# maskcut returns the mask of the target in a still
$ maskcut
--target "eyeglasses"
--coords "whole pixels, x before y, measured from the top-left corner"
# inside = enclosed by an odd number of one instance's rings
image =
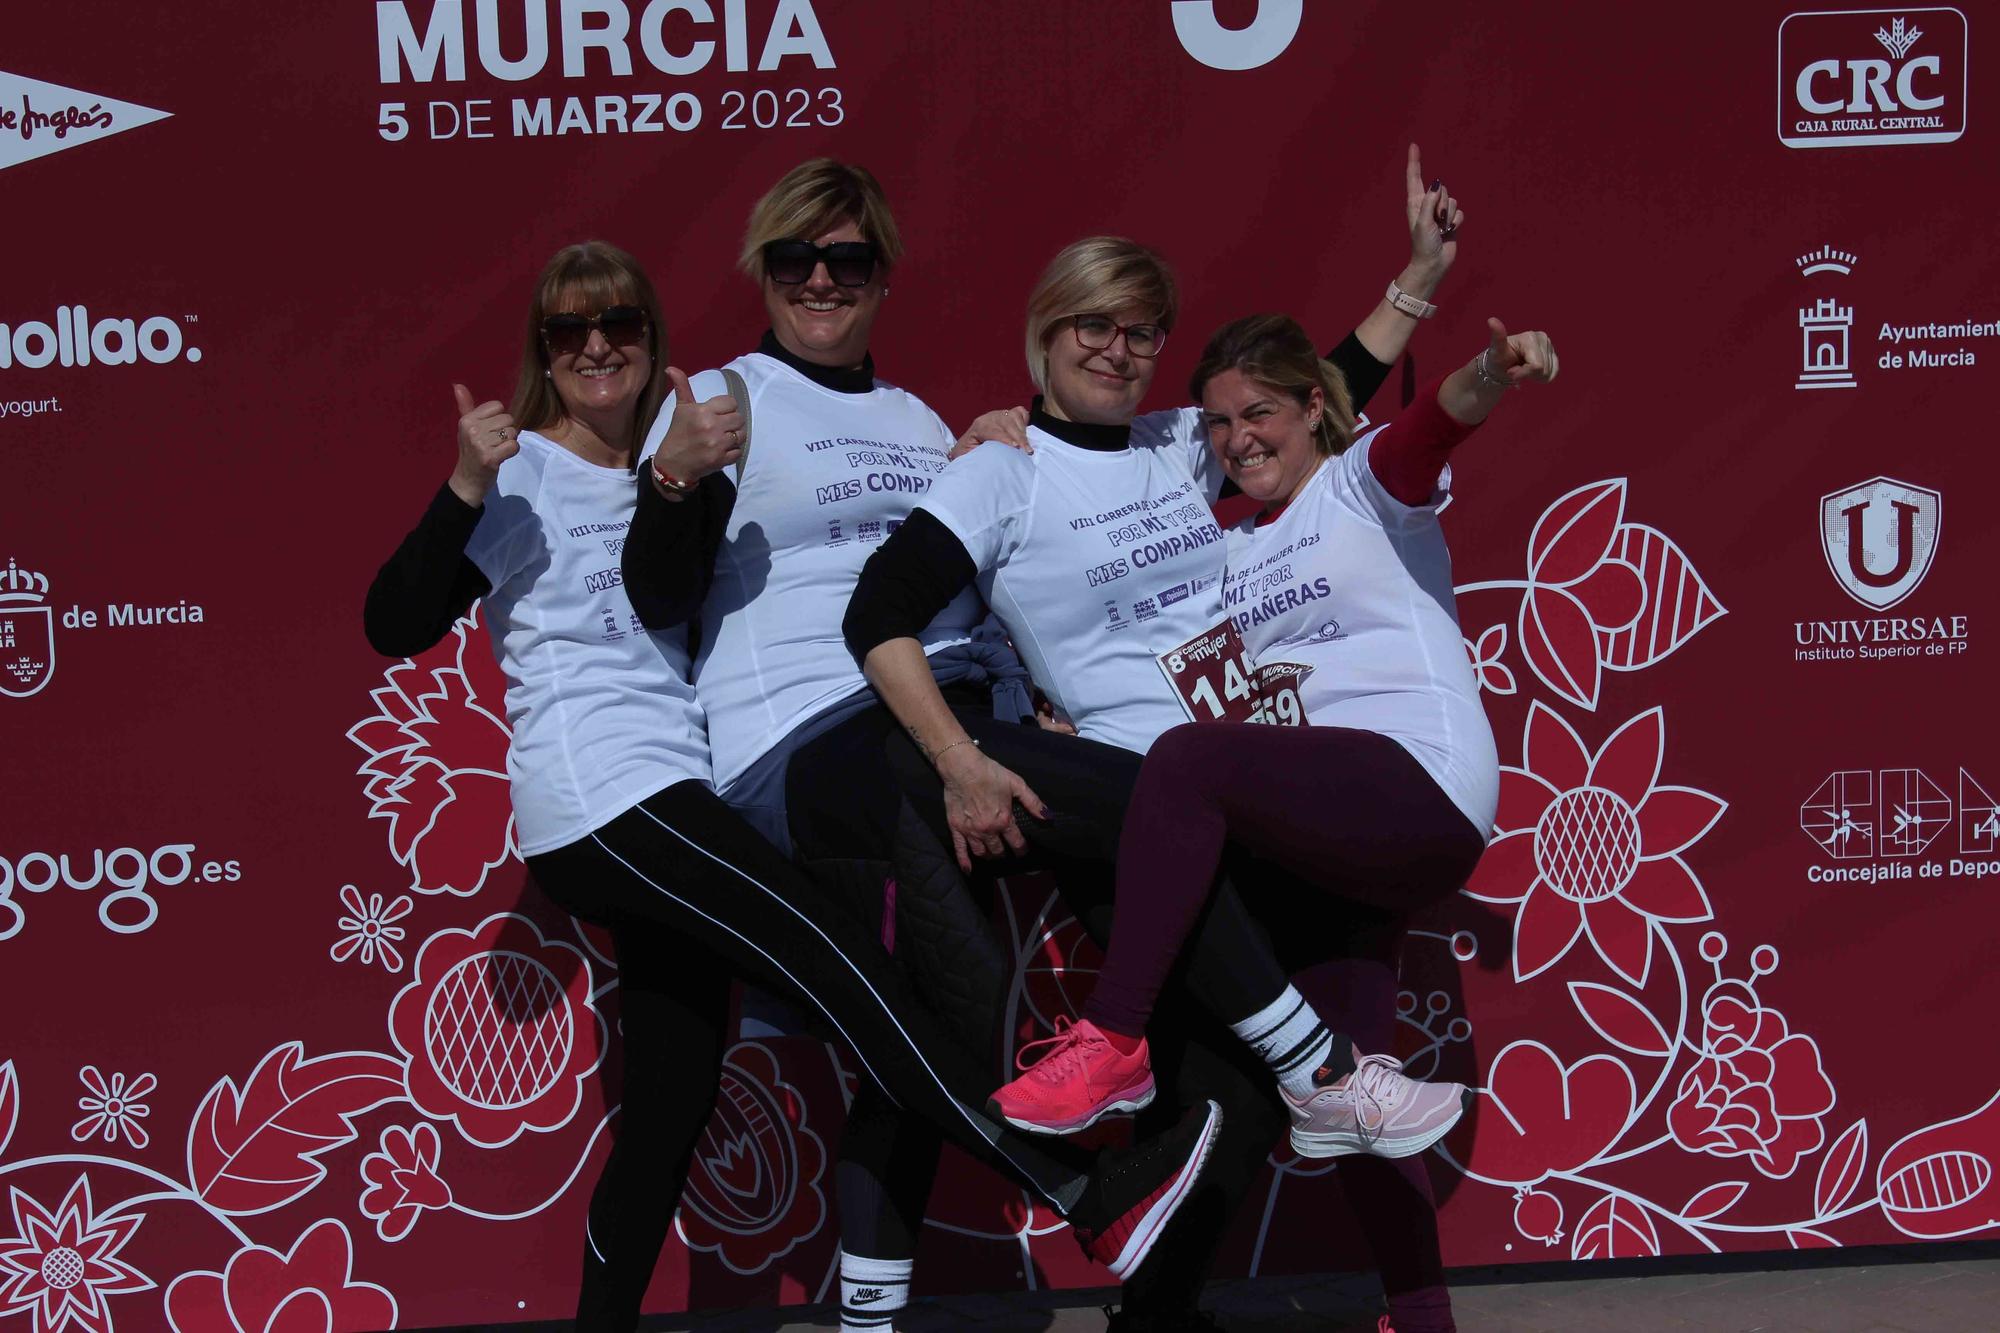
[[[1072,317],[1072,327],[1076,340],[1083,348],[1094,351],[1107,349],[1121,333],[1124,337],[1128,351],[1133,356],[1148,359],[1156,357],[1164,346],[1169,331],[1158,324],[1148,323],[1121,325],[1109,317],[1101,314],[1081,314]]]
[[[767,242],[762,249],[765,271],[772,281],[781,285],[800,285],[810,280],[816,267],[823,262],[831,279],[836,285],[852,288],[865,286],[872,280],[879,257],[875,243],[846,241],[817,246],[807,241],[786,239]]]
[[[580,354],[587,345],[593,329],[601,332],[607,343],[617,346],[631,346],[645,342],[649,326],[648,316],[642,308],[628,305],[612,305],[593,318],[567,311],[550,315],[541,321],[540,330],[550,354],[554,356]]]

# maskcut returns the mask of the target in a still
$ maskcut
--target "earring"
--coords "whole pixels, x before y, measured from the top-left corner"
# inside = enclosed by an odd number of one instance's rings
[[[890,290],[888,285],[884,284],[882,291],[882,296],[886,298]]]
[[[545,367],[544,372],[545,379],[552,380],[552,368],[548,367]]]

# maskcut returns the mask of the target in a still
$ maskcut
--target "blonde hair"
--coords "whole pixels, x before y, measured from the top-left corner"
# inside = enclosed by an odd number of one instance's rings
[[[1356,419],[1350,393],[1338,368],[1322,358],[1309,336],[1295,320],[1282,314],[1259,314],[1240,318],[1221,327],[1211,336],[1189,381],[1190,398],[1199,403],[1209,380],[1233,368],[1252,381],[1293,398],[1303,407],[1308,406],[1313,389],[1322,391],[1324,409],[1313,429],[1316,450],[1323,456],[1342,454],[1351,443]]]
[[[880,183],[868,170],[823,157],[806,161],[788,171],[752,206],[737,266],[761,285],[765,275],[763,248],[769,241],[789,239],[809,240],[848,221],[857,225],[864,239],[875,244],[882,267],[893,267],[904,253],[899,232]]]
[[[612,305],[636,305],[645,311],[648,323],[648,350],[653,362],[646,387],[638,400],[634,442],[643,440],[664,398],[663,317],[653,285],[638,262],[628,252],[606,242],[592,240],[564,247],[550,259],[537,281],[529,312],[520,370],[509,412],[521,429],[544,430],[562,421],[566,413],[549,375],[549,359],[540,328],[547,315],[578,307],[575,313],[599,313]]]
[[[1112,313],[1129,307],[1144,310],[1165,329],[1173,328],[1178,308],[1178,288],[1173,272],[1160,256],[1136,242],[1121,237],[1092,236],[1070,244],[1051,260],[1031,293],[1028,304],[1025,345],[1029,373],[1037,389],[1046,389],[1047,339],[1052,328],[1066,318],[1085,313]]]

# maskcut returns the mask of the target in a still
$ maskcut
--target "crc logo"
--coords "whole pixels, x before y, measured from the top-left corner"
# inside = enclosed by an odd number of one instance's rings
[[[1955,8],[1796,13],[1782,20],[1779,30],[1778,93],[1778,136],[1790,148],[1812,148],[1880,144],[1946,143],[1959,139],[1965,130],[1968,59],[1967,19]]]
[[[1173,0],[1172,15],[1176,35],[1186,52],[1207,67],[1224,70],[1248,70],[1268,64],[1286,50],[1297,33],[1302,18],[1303,0],[1257,0],[1255,15],[1247,26],[1236,29],[1224,28],[1217,19],[1213,0]]]
[[[1120,557],[1087,571],[1088,586],[1095,587],[1122,577],[1129,573],[1129,565],[1125,558]]]
[[[0,71],[0,170],[171,117],[170,113]]]
[[[54,666],[53,622],[51,609],[46,604],[48,581],[45,575],[20,569],[12,557],[4,574],[0,574],[0,694],[21,699],[40,692],[52,677]]]
[[[1912,594],[1930,569],[1936,550],[1941,522],[1940,492],[1880,476],[1821,497],[1819,522],[1823,551],[1837,583],[1854,599],[1878,611],[1892,607]]]

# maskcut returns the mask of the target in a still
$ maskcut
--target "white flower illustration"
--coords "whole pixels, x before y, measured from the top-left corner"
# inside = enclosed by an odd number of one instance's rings
[[[352,884],[342,886],[339,896],[348,911],[338,918],[337,925],[344,935],[329,951],[334,962],[344,962],[357,955],[363,965],[373,964],[379,957],[386,970],[392,973],[401,971],[405,959],[395,943],[406,938],[405,928],[394,924],[413,911],[413,903],[409,895],[400,895],[385,903],[384,894],[372,893],[365,904],[359,892]]]
[[[129,1080],[124,1073],[114,1073],[108,1079],[94,1066],[85,1066],[78,1072],[87,1094],[78,1099],[78,1107],[87,1114],[72,1127],[72,1138],[81,1143],[100,1133],[106,1144],[123,1138],[134,1149],[144,1149],[151,1138],[139,1121],[150,1115],[150,1108],[142,1099],[157,1087],[158,1081],[152,1073],[143,1073]]]

